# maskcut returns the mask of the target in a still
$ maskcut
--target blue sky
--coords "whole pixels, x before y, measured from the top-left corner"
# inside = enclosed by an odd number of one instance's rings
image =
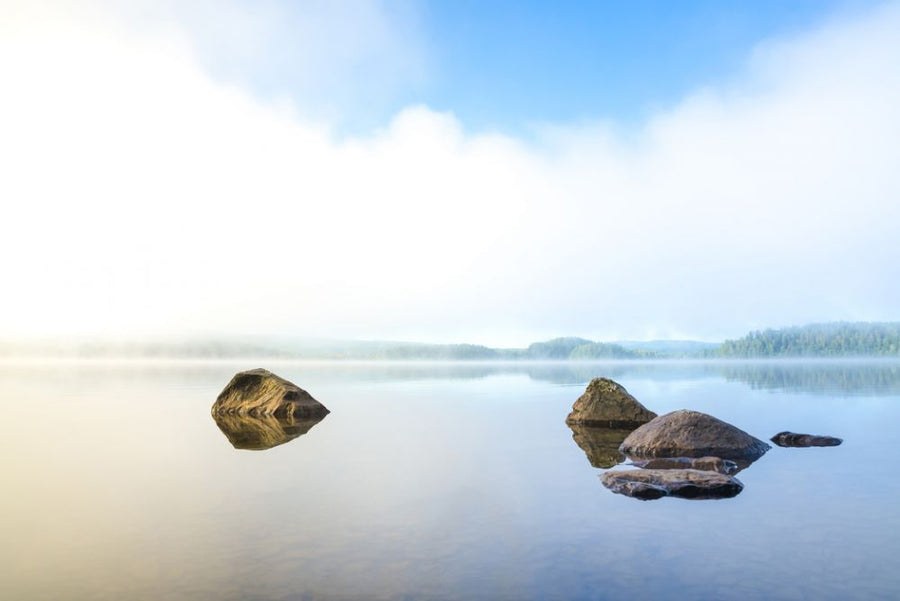
[[[720,340],[756,329],[814,322],[900,319],[900,201],[900,69],[900,2],[791,2],[447,3],[208,0],[48,0],[37,4],[0,0],[0,192],[6,214],[0,228],[0,267],[15,294],[2,297],[0,329],[11,336],[191,337],[254,334],[519,345],[564,334],[606,340],[666,338]]]
[[[750,2],[722,1],[675,2],[667,1],[608,2],[562,1],[558,2],[466,1],[455,2],[427,2],[421,10],[435,72],[423,88],[403,93],[400,103],[423,102],[440,110],[452,110],[469,128],[521,131],[533,123],[606,119],[630,126],[657,110],[673,104],[693,88],[726,79],[743,66],[756,43],[774,36],[783,36],[814,27],[823,20],[843,18],[875,3],[819,0],[789,1],[765,0]]]

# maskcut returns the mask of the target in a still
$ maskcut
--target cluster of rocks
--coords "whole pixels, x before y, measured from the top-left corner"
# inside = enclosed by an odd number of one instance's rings
[[[609,471],[601,476],[602,484],[614,492],[644,500],[670,496],[694,499],[727,498],[739,494],[744,486],[734,475],[758,459],[772,447],[738,428],[714,417],[697,411],[680,410],[659,416],[646,408],[617,383],[607,378],[595,378],[576,402],[567,419],[577,445],[584,450],[593,467],[610,468],[631,458],[634,469]],[[841,439],[783,432],[771,438],[778,446],[833,446],[841,443]]]

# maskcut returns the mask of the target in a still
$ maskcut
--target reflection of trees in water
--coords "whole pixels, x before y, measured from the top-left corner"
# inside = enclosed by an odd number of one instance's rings
[[[824,395],[834,394],[855,395],[900,395],[900,362],[789,363],[781,364],[773,363],[726,363],[718,364],[719,371],[726,380],[743,382],[756,390],[777,390]]]
[[[558,364],[523,364],[524,371],[531,379],[563,385],[586,384],[593,378],[604,377],[616,380],[631,378],[646,378],[659,381],[693,379],[697,379],[716,374],[715,370],[710,370],[706,364],[697,362],[683,362],[653,360],[649,361],[589,362],[562,362]]]
[[[584,386],[594,377],[605,377],[625,382],[629,379],[645,379],[660,382],[720,378],[749,385],[752,389],[800,392],[813,394],[878,395],[900,395],[900,361],[842,361],[834,360],[818,361],[774,360],[768,361],[716,360],[704,361],[650,360],[588,361],[473,361],[443,362],[421,361],[381,361],[363,362],[341,361],[287,361],[251,359],[246,361],[205,362],[71,363],[25,365],[0,363],[0,380],[28,377],[28,387],[44,384],[78,386],[85,372],[93,373],[107,385],[154,387],[162,384],[188,388],[221,387],[238,371],[261,366],[309,387],[324,382],[372,383],[425,380],[466,381],[501,376],[518,376],[558,385]]]
[[[340,380],[350,382],[385,382],[427,380],[442,380],[459,381],[518,375],[537,381],[561,385],[585,385],[594,377],[606,377],[619,381],[631,379],[647,379],[659,382],[707,379],[712,378],[744,383],[755,389],[800,392],[813,394],[878,395],[900,394],[900,361],[750,361],[730,360],[708,361],[623,360],[617,361],[478,362],[342,362],[286,363],[282,366],[273,365],[273,369],[285,371],[297,380],[314,379]]]
[[[361,382],[384,382],[430,380],[446,380],[453,381],[474,380],[500,376],[520,375],[534,380],[562,385],[584,385],[595,377],[621,378],[627,376],[643,375],[657,379],[682,379],[690,372],[704,373],[686,363],[681,364],[632,360],[611,362],[525,361],[501,361],[433,362],[429,361],[317,362],[286,362],[282,365],[274,363],[270,366],[272,371],[288,373],[298,381],[307,378]]]
[[[425,380],[470,380],[499,376],[520,375],[534,380],[562,385],[584,385],[595,377],[623,378],[628,377],[645,377],[661,380],[717,375],[700,364],[681,362],[627,360],[623,361],[596,362],[592,361],[579,362],[559,361],[534,362],[530,361],[438,362],[347,362],[288,364],[282,369],[300,378],[304,375],[342,379],[350,381],[366,381],[377,382]]]
[[[891,361],[799,362],[790,361],[746,362],[726,361],[682,362],[594,363],[526,366],[525,371],[531,379],[561,384],[580,384],[599,376],[620,380],[631,378],[645,378],[657,381],[678,380],[692,380],[713,377],[746,384],[756,390],[777,390],[822,395],[900,395],[900,362]]]

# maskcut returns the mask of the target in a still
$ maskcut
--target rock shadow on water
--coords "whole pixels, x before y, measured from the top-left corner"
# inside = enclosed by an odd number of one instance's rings
[[[314,426],[324,419],[324,417],[308,418],[295,418],[291,416],[284,416],[278,417],[273,415],[255,416],[235,414],[212,414],[217,425],[235,449],[244,450],[266,450],[289,442],[307,433]]]
[[[573,440],[584,453],[592,467],[606,469],[613,467],[626,460],[625,455],[618,450],[620,446],[627,436],[631,433],[632,429],[597,427],[574,424],[567,424],[572,431]]]

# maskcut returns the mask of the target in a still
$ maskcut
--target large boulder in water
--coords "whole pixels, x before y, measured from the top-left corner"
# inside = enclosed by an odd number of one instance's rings
[[[218,397],[211,409],[213,416],[220,415],[274,416],[280,418],[288,417],[297,418],[323,418],[330,412],[327,408],[312,397],[309,393],[290,382],[264,369],[256,369],[236,374]]]
[[[658,416],[647,409],[631,395],[627,391],[623,386],[608,378],[595,378],[589,383],[584,394],[576,400],[571,411],[566,420],[566,424],[578,424],[590,426],[600,426],[608,428],[634,428],[648,422]]]
[[[716,472],[687,469],[681,470],[653,470],[640,469],[623,471],[609,471],[602,475],[601,482],[613,492],[644,500],[650,500],[668,496],[694,499],[733,498],[743,490],[743,484],[734,477]]]
[[[620,450],[631,458],[680,457],[703,457],[710,456],[733,460],[747,464],[761,457],[771,446],[734,426],[704,413],[687,410],[679,410],[660,416],[633,431],[622,443]]]

